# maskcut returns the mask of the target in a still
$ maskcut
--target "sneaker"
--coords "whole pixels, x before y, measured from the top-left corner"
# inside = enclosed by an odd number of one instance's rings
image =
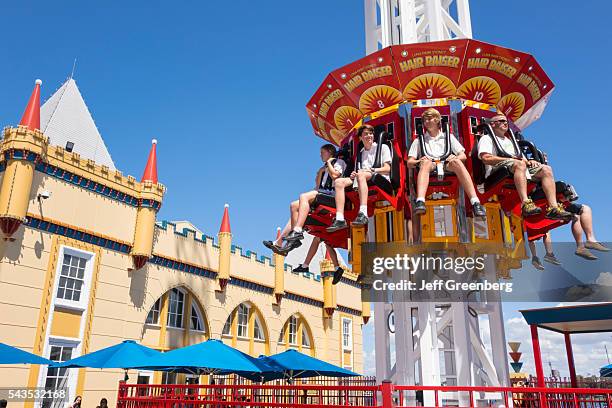
[[[425,214],[426,210],[425,202],[418,200],[420,201],[416,201],[414,207],[413,206],[413,211],[415,215],[420,215]]]
[[[546,216],[546,218],[551,219],[568,221],[572,219],[573,218],[573,214],[565,210],[561,205],[557,205],[556,207],[547,207]]]
[[[302,245],[301,241],[297,240],[297,241],[286,242],[284,246],[273,245],[273,247],[271,248],[274,253],[283,256],[287,256],[288,253],[294,249],[298,248]]]
[[[586,259],[589,260],[594,260],[599,259],[594,255],[585,247],[579,247],[575,252],[576,255]]]
[[[355,219],[351,224],[351,225],[356,226],[364,226],[368,224],[368,216],[360,212]]]
[[[301,241],[304,237],[303,232],[297,232],[293,230],[289,232],[289,234],[283,239],[288,242],[297,241]]]
[[[556,257],[554,254],[555,253],[545,254],[544,259],[545,261],[558,266],[562,264]]]
[[[537,256],[533,256],[531,262],[534,267],[538,270],[542,271],[546,269],[545,268],[543,264],[542,264]]]
[[[332,282],[333,285],[335,285],[340,282],[344,272],[344,270],[343,268],[339,266],[334,272]]]
[[[587,241],[585,244],[585,247],[589,249],[598,250],[596,251],[607,252],[611,249],[598,242],[591,242]]]
[[[326,228],[326,231],[331,233],[336,231],[348,228],[348,225],[345,220],[340,221],[335,219],[334,218],[333,224],[332,222],[331,226]]]
[[[265,240],[264,239],[263,244],[264,246],[269,249],[273,251],[274,251],[274,249],[275,245],[273,241]]]
[[[473,213],[474,217],[486,217],[486,210],[484,206],[481,203],[477,202],[473,204]]]
[[[531,199],[527,199],[527,200],[523,202],[521,212],[522,210],[522,216],[525,217],[534,216],[542,213],[542,209],[535,205],[535,204]]]
[[[293,272],[306,273],[310,272],[309,271],[309,267],[307,265],[306,267],[301,264],[299,266],[293,269]]]

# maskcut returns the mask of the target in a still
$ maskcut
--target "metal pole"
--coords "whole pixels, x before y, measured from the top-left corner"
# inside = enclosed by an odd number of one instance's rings
[[[571,342],[570,333],[564,333],[566,350],[567,356],[570,375],[571,383],[572,388],[577,388],[577,381],[574,360],[572,346]]]
[[[532,341],[535,369],[536,367],[537,385],[539,387],[544,387],[545,385],[543,368],[539,342],[537,325],[530,325]]]

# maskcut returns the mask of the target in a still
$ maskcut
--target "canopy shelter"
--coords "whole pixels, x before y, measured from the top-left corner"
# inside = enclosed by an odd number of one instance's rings
[[[34,354],[27,352],[15,347],[0,343],[0,364],[52,364],[52,361]]]
[[[600,376],[603,377],[612,377],[612,364],[608,364],[610,365],[605,366],[600,369]]]
[[[260,356],[259,360],[269,367],[269,370],[264,369],[263,373],[255,373],[239,374],[244,377],[257,382],[265,382],[277,379],[289,379],[313,377],[319,376],[334,377],[346,377],[359,376],[359,374],[353,372],[307,355],[291,349],[284,352],[270,356]]]
[[[330,73],[320,85],[306,106],[315,134],[339,146],[348,134],[361,123],[371,117],[403,104],[428,99],[457,99],[495,108],[504,114],[520,128],[524,128],[540,117],[555,86],[532,55],[511,49],[471,39],[452,39],[454,40],[396,45],[384,48]]]
[[[538,386],[544,388],[544,373],[538,335],[538,327],[564,334],[572,388],[577,388],[577,381],[570,335],[580,333],[612,332],[612,303],[591,304],[524,310],[520,311],[527,322],[530,326]]]
[[[263,362],[225,344],[221,341],[212,339],[200,343],[166,352],[148,359],[130,367],[143,369],[175,372],[202,375],[209,374],[236,373],[240,375],[244,373],[260,373],[266,370],[271,370]]]
[[[132,340],[125,340],[118,344],[92,352],[56,365],[56,367],[75,368],[89,367],[90,368],[118,368],[127,369],[139,364],[141,364],[161,354],[159,351],[143,346]]]

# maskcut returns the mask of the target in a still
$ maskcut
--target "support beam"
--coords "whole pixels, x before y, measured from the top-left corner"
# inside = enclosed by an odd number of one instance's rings
[[[577,388],[577,380],[574,361],[573,352],[570,335],[570,333],[564,333],[566,350],[567,356],[570,375],[571,383],[572,388]]]
[[[537,325],[532,325],[529,326],[531,330],[532,344],[534,357],[534,362],[536,371],[537,381],[537,387],[544,387],[545,385],[544,374],[541,354],[538,335],[538,330]]]

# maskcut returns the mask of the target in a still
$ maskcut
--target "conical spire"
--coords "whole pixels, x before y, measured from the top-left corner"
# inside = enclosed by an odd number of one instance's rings
[[[156,150],[157,140],[153,138],[152,142],[152,146],[149,154],[147,163],[142,177],[141,182],[147,181],[151,181],[153,183],[158,183],[157,168]]]
[[[227,233],[231,233],[230,223],[229,218],[229,213],[228,209],[230,204],[226,204],[225,203],[223,216],[220,229],[219,232],[222,233],[226,232]]]
[[[28,103],[20,122],[20,125],[28,127],[31,130],[40,130],[40,88],[42,81],[38,78],[35,82],[35,86]]]
[[[276,241],[279,242],[281,237],[281,228],[279,227],[277,227],[277,230]]]

